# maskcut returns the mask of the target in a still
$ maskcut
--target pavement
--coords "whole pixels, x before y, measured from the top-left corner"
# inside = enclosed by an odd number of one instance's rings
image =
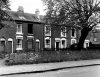
[[[2,65],[0,65],[0,76],[3,75],[16,74],[20,73],[35,72],[46,71],[60,69],[67,68],[82,67],[87,66],[100,65],[100,59],[96,59],[94,60],[90,60],[76,61],[70,61],[66,62],[68,61],[64,62],[51,63],[47,63],[35,64],[25,65],[21,65],[7,66],[3,65],[4,62],[4,61],[1,63]]]

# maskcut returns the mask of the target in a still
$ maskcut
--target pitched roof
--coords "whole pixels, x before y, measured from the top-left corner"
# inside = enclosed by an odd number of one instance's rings
[[[12,11],[8,11],[9,15],[15,20],[25,21],[38,22],[43,22],[43,17],[44,16],[40,15],[40,20],[37,18],[35,14],[25,13],[18,12]]]

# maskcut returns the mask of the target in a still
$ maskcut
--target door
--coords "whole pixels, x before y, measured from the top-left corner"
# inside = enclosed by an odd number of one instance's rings
[[[59,42],[56,42],[56,50],[59,50]]]
[[[12,41],[8,41],[8,53],[12,53]]]
[[[36,42],[36,46],[35,51],[38,52],[39,52],[40,48],[40,43],[38,42]]]

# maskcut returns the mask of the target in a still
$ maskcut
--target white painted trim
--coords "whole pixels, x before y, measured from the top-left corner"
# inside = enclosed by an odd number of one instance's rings
[[[9,37],[8,42],[11,41],[12,43],[12,54],[13,52],[13,40],[14,39],[10,38]]]
[[[27,36],[27,41],[29,39],[33,39],[34,41],[34,36]]]
[[[23,36],[18,35],[17,37],[16,35],[16,39],[23,39]]]
[[[55,38],[55,42],[56,41],[58,40],[59,42],[60,38]]]
[[[23,48],[16,48],[16,50],[23,50]]]
[[[5,39],[3,38],[1,38],[0,41],[5,41]]]

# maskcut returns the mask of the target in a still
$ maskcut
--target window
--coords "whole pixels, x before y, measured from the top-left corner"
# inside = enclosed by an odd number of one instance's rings
[[[45,36],[51,36],[51,26],[47,25],[45,27]]]
[[[89,47],[89,40],[85,40],[84,44],[84,48],[85,48]]]
[[[3,38],[1,38],[0,41],[0,51],[4,51],[5,50],[5,46],[6,40]]]
[[[22,24],[17,24],[17,34],[22,34]]]
[[[45,37],[45,48],[51,48],[51,38],[47,37],[46,39]]]
[[[66,39],[64,38],[65,39],[61,39],[61,48],[66,48]]]
[[[77,30],[73,29],[71,31],[71,37],[74,38],[76,37],[76,31]]]
[[[61,37],[66,37],[66,27],[62,27],[61,30]]]
[[[23,37],[21,36],[16,36],[16,50],[22,50],[22,41]]]
[[[28,24],[28,34],[33,34],[33,24]]]
[[[71,45],[76,43],[76,39],[71,39]]]

